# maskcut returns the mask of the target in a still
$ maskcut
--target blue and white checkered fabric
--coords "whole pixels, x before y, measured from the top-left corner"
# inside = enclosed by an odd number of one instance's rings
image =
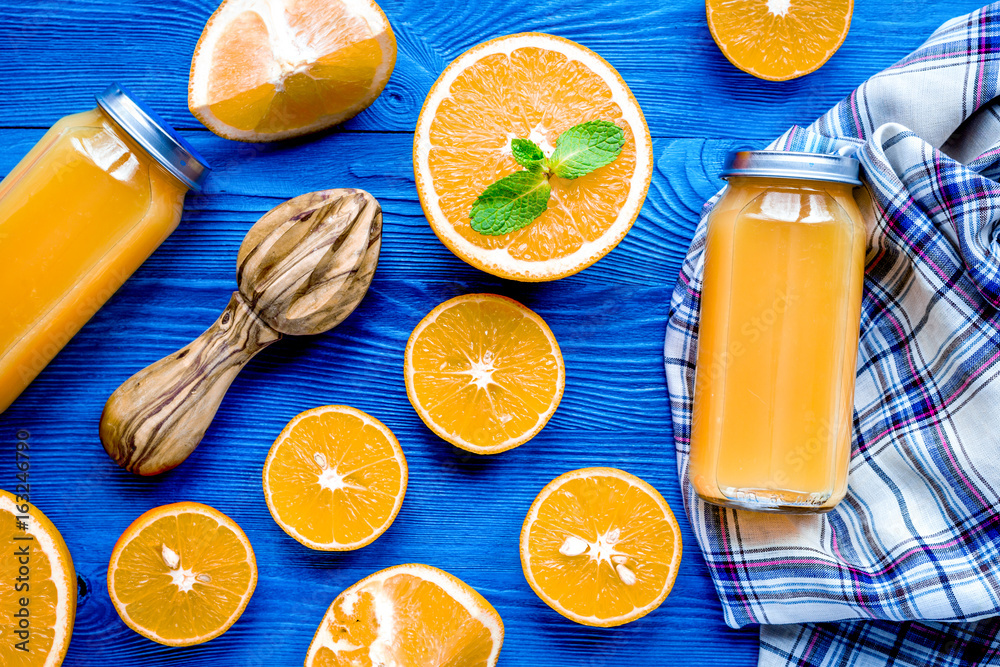
[[[863,164],[865,187],[855,191],[867,225],[867,253],[848,496],[830,514],[815,516],[779,516],[720,509],[698,500],[686,478],[705,233],[703,214],[672,299],[665,350],[678,460],[688,513],[731,626],[761,623],[760,665],[1000,665],[1000,513],[1000,182],[1000,115],[1000,6],[999,2],[945,24],[913,54],[870,79],[808,129],[794,128],[772,144],[773,149],[855,152]]]

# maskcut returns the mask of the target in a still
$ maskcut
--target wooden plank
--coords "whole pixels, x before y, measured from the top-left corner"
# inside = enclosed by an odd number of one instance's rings
[[[709,137],[759,140],[774,137],[791,124],[810,122],[869,76],[913,50],[944,21],[982,6],[981,0],[907,0],[856,3],[852,30],[841,49],[820,71],[796,81],[777,83],[759,81],[729,65],[713,42],[706,25],[703,0],[631,0],[623,5],[611,0],[575,3],[547,0],[527,3],[387,0],[382,5],[394,27],[399,42],[399,63],[385,92],[370,109],[345,126],[353,130],[411,132],[427,91],[445,65],[468,47],[495,36],[533,30],[562,35],[591,47],[617,67],[638,98],[655,137]],[[212,0],[62,2],[35,0],[29,3],[9,3],[0,22],[0,44],[5,45],[0,70],[7,84],[0,105],[0,125],[7,127],[45,127],[64,114],[93,107],[93,94],[115,79],[130,85],[170,122],[185,129],[199,126],[186,109],[187,77],[192,53],[203,26],[217,3]]]
[[[39,504],[63,531],[87,587],[67,665],[97,664],[112,646],[117,665],[199,663],[299,665],[325,607],[341,589],[372,571],[405,561],[427,562],[457,574],[483,593],[506,619],[503,665],[557,665],[669,659],[676,664],[753,664],[757,630],[729,631],[685,518],[676,477],[662,362],[662,336],[670,292],[700,206],[720,185],[714,177],[729,141],[682,140],[656,142],[657,170],[644,213],[620,249],[577,277],[539,286],[498,281],[463,264],[439,243],[422,216],[409,169],[409,135],[337,133],[296,146],[253,148],[234,156],[232,143],[198,132],[194,142],[218,167],[202,195],[190,198],[182,226],[98,314],[0,420],[4,444],[22,427],[32,432],[33,478]],[[159,479],[143,479],[124,473],[105,455],[97,438],[97,421],[105,399],[131,373],[184,344],[210,324],[234,287],[235,253],[247,228],[266,208],[303,191],[333,186],[365,187],[378,197],[386,209],[383,257],[371,291],[357,312],[328,335],[282,341],[258,356],[235,383],[205,441],[188,462]],[[612,632],[578,627],[549,610],[524,583],[516,547],[522,520],[536,493],[557,474],[586,465],[614,465],[644,477],[664,494],[682,523],[686,550],[677,586],[662,608],[646,619]],[[460,293],[494,291],[522,300],[551,324],[567,362],[567,392],[551,423],[529,444],[497,457],[481,458],[451,447],[431,434],[409,406],[402,380],[402,352],[411,329],[435,304]],[[144,509],[183,499],[205,502],[231,515],[247,532],[257,553],[262,579],[245,616],[226,636],[187,651],[160,647],[129,631],[117,617],[106,594],[106,562],[119,533]],[[263,502],[259,471],[269,446],[287,420],[303,409],[330,403],[348,403],[379,417],[396,432],[407,454],[411,477],[404,508],[392,528],[370,547],[350,554],[320,554],[301,547],[276,527]],[[41,134],[40,130],[0,130],[0,172],[6,172]],[[0,481],[11,475],[0,465]]]
[[[421,281],[475,282],[494,290],[503,283],[463,263],[438,241],[424,217],[416,193],[410,158],[412,136],[403,134],[336,133],[295,146],[243,146],[235,153],[233,143],[204,132],[188,134],[214,167],[202,195],[189,195],[182,225],[143,267],[139,274],[180,285],[217,281],[228,289],[233,286],[236,252],[248,227],[272,206],[304,192],[334,187],[354,187],[368,190],[381,202],[385,215],[384,243],[377,275]],[[550,293],[570,303],[578,286],[599,283],[672,286],[703,202],[724,185],[717,175],[726,150],[737,144],[731,141],[655,140],[656,168],[646,203],[635,226],[619,247],[584,273],[552,284],[519,287],[525,293]],[[42,130],[0,130],[6,149],[0,155],[0,173],[7,173],[42,134]]]
[[[183,224],[8,411],[0,416],[0,456],[9,456],[16,430],[32,432],[32,479],[38,504],[64,532],[85,588],[67,665],[148,664],[299,665],[323,610],[340,590],[372,571],[405,561],[426,562],[449,570],[480,590],[499,609],[508,629],[501,665],[755,665],[757,630],[733,631],[723,626],[719,604],[684,515],[676,476],[662,363],[662,339],[669,296],[701,206],[722,184],[716,177],[725,150],[738,144],[761,145],[793,123],[807,124],[868,76],[910,51],[944,20],[977,8],[980,0],[877,0],[857,4],[853,28],[842,50],[819,72],[797,81],[777,84],[756,80],[728,65],[709,37],[701,0],[568,3],[550,0],[528,3],[390,0],[382,3],[396,31],[401,53],[394,76],[374,106],[336,132],[278,145],[254,146],[222,140],[202,129],[185,108],[188,60],[215,0],[63,1],[37,0],[0,9],[0,70],[7,84],[0,108],[0,174],[8,171],[56,118],[92,106],[92,94],[114,79],[128,84],[192,139],[216,167],[203,194],[189,197]],[[655,137],[656,172],[639,221],[617,250],[580,275],[550,284],[524,285],[494,279],[457,260],[431,233],[417,201],[410,159],[413,126],[426,92],[444,66],[466,48],[489,37],[537,29],[569,37],[595,49],[620,70],[640,101]],[[144,479],[125,474],[104,454],[96,434],[103,401],[129,374],[187,342],[210,324],[234,287],[235,253],[249,225],[272,206],[296,194],[329,187],[364,187],[380,200],[386,213],[383,255],[371,292],[357,312],[333,332],[318,337],[282,341],[255,359],[235,383],[203,445],[184,466],[160,478]],[[617,631],[590,629],[567,622],[537,599],[523,580],[516,545],[521,522],[537,490],[562,471],[590,465],[614,465],[642,476],[664,493],[682,524],[686,550],[676,588],[660,610]],[[402,352],[412,326],[436,304],[454,295],[481,291],[505,293],[535,309],[552,325],[567,362],[567,392],[553,420],[533,442],[500,456],[481,459],[444,444],[424,427],[407,401],[402,381]],[[142,510],[183,499],[206,502],[229,514],[245,528],[256,550],[262,579],[246,613],[230,633],[191,650],[162,648],[127,629],[112,608],[106,591],[106,563],[117,536]],[[408,457],[411,479],[403,510],[387,534],[358,553],[312,553],[286,536],[272,520],[263,501],[259,472],[268,447],[287,420],[303,409],[330,403],[349,403],[376,415],[396,432]],[[14,466],[0,463],[0,486],[11,485]]]
[[[149,507],[182,499],[205,502],[231,515],[247,532],[257,552],[263,579],[244,620],[218,641],[184,653],[186,661],[223,655],[235,665],[259,655],[255,644],[266,638],[276,664],[297,664],[320,616],[337,591],[371,571],[405,561],[427,562],[445,568],[474,585],[495,604],[507,623],[506,664],[578,664],[588,656],[636,660],[639,655],[694,656],[692,643],[714,637],[702,656],[747,665],[756,651],[754,630],[735,633],[722,627],[718,604],[685,521],[675,475],[660,348],[667,293],[658,288],[598,286],[577,293],[578,302],[592,304],[587,314],[548,293],[524,299],[550,322],[568,359],[567,395],[549,426],[529,444],[498,457],[480,458],[445,445],[423,426],[406,400],[401,374],[402,353],[408,331],[430,305],[474,286],[382,280],[357,313],[330,335],[281,343],[259,356],[235,383],[203,445],[185,465],[159,479],[142,479],[119,471],[103,452],[96,437],[96,421],[104,399],[129,373],[183,343],[214,318],[214,307],[225,303],[226,290],[217,286],[171,290],[169,282],[131,281],[108,305],[2,419],[7,433],[22,427],[32,432],[33,479],[45,510],[64,531],[80,571],[94,591],[80,606],[80,624],[68,664],[89,664],[91,653],[112,642],[122,666],[169,659],[178,652],[154,646],[125,629],[109,608],[103,578],[112,544],[131,519]],[[643,477],[660,489],[682,520],[687,549],[677,587],[661,611],[614,634],[581,628],[562,620],[536,599],[521,578],[516,546],[521,521],[536,492],[557,473],[589,465],[619,466]],[[408,456],[411,478],[404,509],[390,531],[370,547],[354,554],[312,554],[279,531],[264,506],[258,475],[266,450],[287,419],[303,409],[326,403],[349,403],[379,417],[396,432]],[[503,292],[524,298],[515,288]]]
[[[406,400],[401,374],[402,352],[409,329],[428,306],[453,294],[453,285],[382,282],[357,313],[330,335],[282,343],[259,356],[235,384],[202,446],[183,466],[159,479],[138,478],[120,471],[104,454],[96,437],[96,421],[104,398],[133,370],[176,347],[210,321],[227,296],[220,287],[174,292],[160,284],[133,281],[108,305],[2,419],[5,434],[24,427],[31,432],[33,482],[44,509],[63,530],[80,571],[93,591],[81,602],[77,632],[67,665],[91,664],[104,646],[114,645],[117,665],[176,660],[181,652],[155,646],[127,630],[112,611],[103,586],[107,560],[116,538],[134,517],[149,507],[182,499],[205,502],[229,514],[246,530],[255,548],[263,577],[246,615],[229,634],[205,646],[182,652],[189,665],[214,656],[242,665],[264,653],[266,664],[298,665],[321,613],[339,590],[372,571],[405,561],[427,562],[449,570],[478,588],[498,609],[508,625],[504,664],[579,664],[588,657],[636,660],[640,655],[694,656],[693,643],[715,638],[702,654],[733,665],[748,664],[756,651],[754,630],[737,633],[724,628],[717,602],[684,518],[674,467],[659,348],[666,294],[645,288],[596,287],[578,295],[598,312],[617,308],[617,316],[596,326],[549,296],[527,301],[551,323],[569,363],[566,398],[550,424],[533,442],[499,457],[476,457],[446,445],[425,429]],[[616,465],[643,477],[660,489],[682,521],[687,548],[676,590],[656,614],[614,633],[581,628],[561,619],[534,596],[521,577],[516,545],[521,522],[534,495],[556,474],[585,465]],[[302,409],[328,403],[349,403],[379,417],[398,435],[407,455],[411,478],[404,509],[389,532],[368,548],[352,554],[323,554],[308,551],[283,534],[266,511],[260,486],[260,467],[270,443],[288,419]]]

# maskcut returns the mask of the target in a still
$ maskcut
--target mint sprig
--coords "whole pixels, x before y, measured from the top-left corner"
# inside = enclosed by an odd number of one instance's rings
[[[503,177],[487,187],[474,203],[470,211],[471,227],[483,235],[504,235],[524,228],[546,211],[551,191],[549,179],[554,176],[565,179],[576,179],[612,162],[619,156],[624,145],[624,131],[617,124],[602,120],[592,120],[575,126],[563,132],[557,139],[555,149],[550,157],[546,157],[540,147],[529,139],[515,138],[511,139],[511,155],[525,169]]]

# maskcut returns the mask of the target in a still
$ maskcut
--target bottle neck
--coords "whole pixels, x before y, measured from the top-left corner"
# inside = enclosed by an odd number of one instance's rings
[[[94,111],[101,123],[111,130],[128,148],[130,152],[145,159],[147,163],[165,177],[176,187],[186,192],[191,189],[191,185],[180,178],[159,159],[142,145],[131,133],[103,109],[98,106]]]
[[[860,186],[852,184],[819,179],[800,179],[760,176],[734,176],[726,179],[731,187],[764,187],[768,189],[782,189],[811,190],[843,193],[850,195],[853,189]]]
[[[99,109],[110,118],[165,170],[189,188],[199,190],[201,182],[209,169],[208,164],[191,145],[176,133],[173,128],[123,86],[113,84],[96,97]]]

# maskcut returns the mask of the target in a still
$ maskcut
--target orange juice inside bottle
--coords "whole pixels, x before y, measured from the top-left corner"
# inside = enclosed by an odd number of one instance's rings
[[[832,508],[845,495],[850,451],[854,384],[866,236],[859,211],[851,194],[854,184],[805,179],[809,172],[797,179],[760,176],[732,176],[726,193],[714,208],[708,223],[691,440],[690,479],[701,498],[717,504],[768,511],[821,512]]]
[[[185,194],[192,184],[169,170],[101,107],[60,120],[0,183],[0,294],[5,295],[0,303],[0,412],[4,411],[70,339],[173,230],[180,220]]]

